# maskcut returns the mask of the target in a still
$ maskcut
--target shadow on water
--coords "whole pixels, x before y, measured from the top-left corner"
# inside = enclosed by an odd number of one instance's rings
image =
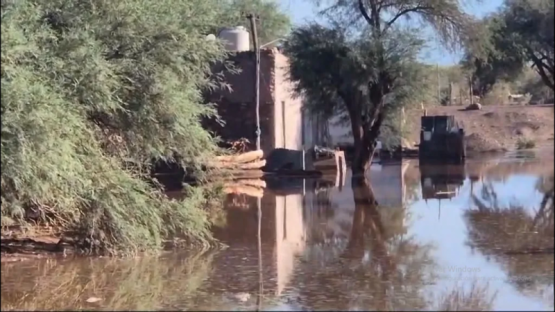
[[[239,194],[227,194],[224,218],[213,227],[214,236],[229,246],[223,250],[199,253],[189,252],[172,252],[157,258],[147,257],[132,259],[57,259],[2,264],[1,309],[30,309],[201,310],[432,310],[553,309],[553,297],[546,294],[553,287],[553,168],[546,168],[545,161],[531,158],[514,158],[468,163],[464,166],[418,166],[417,161],[374,166],[366,178],[352,178],[348,172],[343,187],[339,187],[335,176],[321,180],[285,179],[268,180],[260,198]],[[91,297],[100,298],[98,302],[86,302]],[[441,205],[441,215],[432,209]]]

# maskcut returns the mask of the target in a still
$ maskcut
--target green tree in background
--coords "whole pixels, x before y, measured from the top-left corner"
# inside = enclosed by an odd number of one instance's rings
[[[514,44],[511,48],[521,56],[526,62],[530,62],[547,86],[555,91],[554,72],[555,44],[554,39],[555,9],[554,2],[550,0],[507,0],[503,13],[505,22],[504,35],[513,40]]]
[[[498,12],[482,21],[487,30],[483,40],[477,46],[478,50],[469,50],[462,64],[473,72],[475,88],[481,97],[489,92],[498,81],[516,82],[529,64],[536,71],[545,85],[553,91],[554,87],[553,73],[554,69],[554,5],[552,0],[507,0],[504,6]]]
[[[342,116],[340,123],[353,126],[351,132],[359,134],[363,116],[370,114],[372,107],[369,97],[369,82],[376,78],[376,55],[368,52],[374,48],[373,43],[367,33],[349,37],[341,28],[328,28],[318,25],[310,25],[295,29],[284,46],[284,51],[290,59],[290,79],[296,84],[296,92],[305,96],[307,109],[314,114],[320,114],[325,117]],[[389,32],[389,39],[384,41],[387,53],[385,66],[393,82],[389,87],[391,91],[384,98],[385,104],[380,116],[381,133],[387,145],[397,146],[400,144],[402,110],[411,108],[433,96],[431,90],[427,90],[430,85],[427,75],[427,68],[415,60],[424,43],[413,32]],[[374,131],[380,130],[375,126]]]
[[[352,169],[355,174],[360,174],[366,171],[371,163],[382,124],[385,120],[387,99],[392,94],[394,85],[399,84],[400,77],[398,70],[392,68],[400,68],[405,61],[403,57],[406,53],[401,50],[411,46],[402,44],[400,49],[394,45],[403,43],[394,39],[403,19],[411,17],[434,29],[442,41],[452,47],[459,46],[466,39],[472,20],[463,10],[460,2],[453,0],[390,0],[386,1],[378,0],[331,0],[323,12],[335,25],[344,25],[354,34],[362,34],[368,38],[362,56],[353,56],[359,64],[371,60],[371,64],[357,69],[353,74],[358,75],[365,70],[367,75],[364,87],[354,94],[345,94],[346,97],[358,97],[358,101],[348,101],[354,103],[361,103],[365,105],[346,106],[352,126],[355,152]],[[344,58],[351,55],[349,49],[340,45],[333,47],[325,47],[329,50],[326,55],[329,60],[321,65],[330,68],[337,65],[333,64],[334,57]],[[354,66],[349,67],[332,70],[351,71]],[[336,40],[341,43],[341,38],[337,36],[328,41]],[[318,36],[330,36],[330,34],[323,32]],[[336,81],[335,84],[350,83],[343,81]],[[322,75],[327,73],[323,70]],[[303,35],[298,33],[298,37]]]
[[[524,59],[517,54],[513,52],[512,47],[514,43],[511,38],[507,37],[504,33],[505,23],[501,14],[497,13],[488,17],[481,21],[481,25],[483,32],[477,38],[480,42],[476,45],[477,50],[468,49],[462,61],[463,68],[471,73],[474,94],[482,97],[492,90],[493,87],[498,81],[515,79],[521,73],[525,63]]]

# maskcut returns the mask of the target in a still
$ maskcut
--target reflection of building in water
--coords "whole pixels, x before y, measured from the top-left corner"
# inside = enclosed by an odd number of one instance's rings
[[[268,295],[279,295],[287,284],[293,272],[295,258],[303,252],[305,244],[305,228],[303,216],[303,200],[302,187],[295,190],[282,191],[266,189],[261,200],[262,219],[261,224],[261,237],[263,276],[264,293]],[[215,267],[217,276],[221,276],[221,280],[214,283],[222,283],[220,289],[226,289],[231,292],[239,292],[256,293],[258,289],[258,232],[257,199],[252,197],[247,197],[248,208],[238,209],[236,205],[227,209],[227,224],[225,228],[218,228],[214,230],[215,237],[230,247],[223,254],[226,259],[219,259]],[[229,195],[230,202],[235,195]],[[233,276],[235,280],[229,280]]]
[[[261,226],[262,263],[264,291],[265,295],[280,295],[292,277],[296,260],[305,251],[307,239],[310,239],[312,244],[325,239],[345,240],[349,237],[355,207],[349,171],[343,188],[333,186],[337,185],[336,177],[329,177],[330,183],[296,179],[289,181],[282,179],[274,181],[266,180],[267,187],[261,200],[262,219]],[[214,275],[222,278],[211,280],[210,289],[224,289],[233,293],[246,292],[254,295],[258,290],[258,231],[257,198],[240,195],[229,195],[226,222],[226,227],[214,229],[215,237],[230,247],[216,260]],[[403,219],[400,215],[403,205],[402,166],[398,163],[393,165],[374,165],[369,175],[374,193],[379,203],[381,216],[388,228],[403,226]],[[391,222],[401,222],[398,226]]]
[[[460,188],[463,184],[466,176],[464,165],[427,165],[421,164],[420,167],[422,194],[422,198],[426,200],[429,199],[449,199],[457,195]]]

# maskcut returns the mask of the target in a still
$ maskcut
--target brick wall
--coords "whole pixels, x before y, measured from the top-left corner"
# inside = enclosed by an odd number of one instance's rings
[[[250,149],[255,149],[256,137],[255,79],[254,75],[255,65],[254,55],[252,51],[236,53],[228,59],[242,72],[236,74],[226,73],[224,77],[231,90],[218,90],[211,93],[206,97],[208,101],[216,104],[219,116],[226,123],[222,126],[214,120],[206,121],[205,125],[226,141],[247,138],[251,143]],[[274,64],[272,51],[263,50],[261,54],[260,79],[260,112],[261,140],[261,147],[266,153],[274,149],[274,99],[273,95],[274,75]],[[218,72],[222,69],[221,65],[213,69]]]
[[[301,99],[293,96],[291,85],[287,80],[286,74],[288,69],[287,58],[275,49],[261,50],[260,71],[260,113],[261,137],[261,147],[266,154],[276,148],[285,147],[291,149],[300,149],[302,141],[302,129]],[[231,86],[231,91],[225,90],[218,90],[207,95],[207,100],[216,104],[219,115],[225,123],[223,127],[214,120],[206,121],[205,125],[225,140],[236,140],[243,137],[248,139],[251,143],[251,149],[255,149],[256,133],[255,78],[254,73],[255,67],[254,53],[250,51],[237,53],[228,59],[242,71],[237,74],[225,73],[225,81]],[[222,69],[221,65],[213,69],[218,72]]]

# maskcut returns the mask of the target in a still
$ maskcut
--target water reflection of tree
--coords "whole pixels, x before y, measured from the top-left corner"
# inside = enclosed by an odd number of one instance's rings
[[[314,199],[308,207],[310,214],[309,220],[307,226],[308,231],[307,236],[309,241],[317,243],[322,243],[333,237],[333,232],[326,226],[324,226],[326,222],[334,217],[335,210],[338,208],[336,204],[331,201],[331,196],[332,188],[315,189],[314,195]]]
[[[355,208],[350,236],[347,242],[337,241],[326,246],[327,254],[337,255],[333,259],[321,261],[310,259],[300,264],[294,277],[293,285],[299,285],[299,301],[307,309],[354,309],[358,308],[367,310],[412,309],[425,309],[427,302],[421,291],[423,286],[430,282],[427,268],[433,264],[430,254],[431,246],[418,245],[413,239],[404,235],[404,226],[385,223],[375,198],[368,180],[353,177],[353,192]],[[403,223],[398,218],[404,218],[400,213],[398,217],[390,220],[394,223]]]
[[[180,255],[176,254],[162,257],[145,257],[133,259],[101,259],[49,260],[31,264],[2,264],[1,285],[1,310],[83,310],[98,309],[121,310],[174,310],[188,308],[192,302],[199,300],[198,289],[211,271],[213,252],[189,255]],[[86,300],[91,297],[96,297],[102,300],[96,303],[87,303]]]
[[[508,277],[518,290],[527,295],[539,296],[545,298],[544,292],[552,292],[554,271],[553,264],[554,233],[553,214],[554,209],[553,198],[554,194],[553,183],[553,175],[539,182],[536,186],[543,193],[543,197],[539,207],[532,212],[528,211],[522,206],[512,205],[504,208],[499,201],[493,185],[489,183],[485,183],[481,191],[481,199],[472,194],[472,201],[476,207],[465,212],[465,216],[468,224],[470,244],[484,254],[502,264],[507,271]],[[549,297],[549,302],[553,306],[553,297]]]
[[[471,284],[469,289],[467,289],[462,285],[456,285],[451,289],[440,292],[439,296],[435,296],[432,302],[430,310],[435,311],[491,311],[496,294],[491,294],[490,292],[489,285],[480,282],[477,280]]]

